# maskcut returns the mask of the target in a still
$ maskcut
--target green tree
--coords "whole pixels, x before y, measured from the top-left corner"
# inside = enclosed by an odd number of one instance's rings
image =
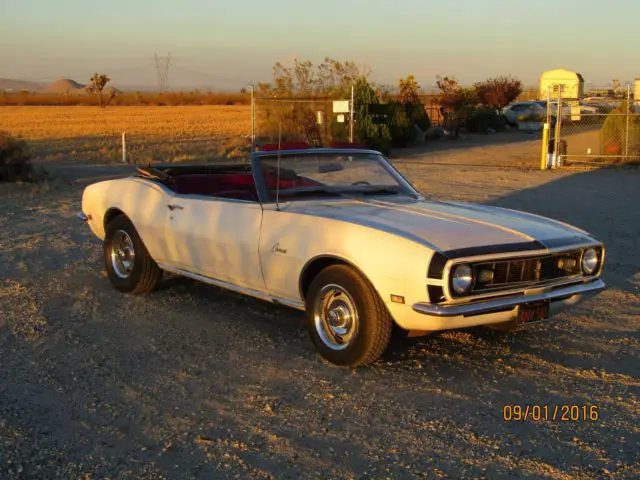
[[[390,135],[387,126],[375,120],[374,117],[370,112],[370,105],[379,105],[380,101],[375,91],[368,81],[365,77],[360,77],[355,80],[354,87],[354,99],[355,107],[354,111],[355,129],[356,137],[362,141],[366,141],[370,139],[382,138],[390,141]]]

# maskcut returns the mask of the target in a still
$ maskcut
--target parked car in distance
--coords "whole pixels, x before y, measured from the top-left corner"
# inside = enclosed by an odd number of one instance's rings
[[[607,97],[586,97],[582,100],[582,104],[590,106],[596,109],[598,113],[608,113],[612,110],[616,108],[621,104],[621,100],[619,99]]]
[[[579,105],[580,111],[580,115],[595,115],[599,113],[599,108],[592,105],[588,105],[581,102]],[[571,106],[568,102],[563,102],[562,109],[562,120],[571,121],[574,117],[574,113]],[[558,102],[553,100],[550,104],[550,126],[555,126],[557,120]],[[534,102],[543,108],[546,116],[547,106],[547,100],[541,100]]]
[[[417,191],[381,153],[366,149],[305,149],[253,152],[248,163],[150,166],[140,168],[130,177],[98,182],[84,188],[80,217],[103,243],[104,264],[110,281],[119,292],[141,294],[153,291],[164,271],[184,276],[306,312],[306,323],[311,339],[322,356],[333,363],[352,367],[374,362],[388,347],[393,329],[411,335],[482,325],[511,331],[548,318],[555,313],[606,288],[600,277],[605,255],[604,245],[585,231],[549,218],[492,206],[430,200]]]
[[[501,113],[508,125],[513,126],[517,126],[519,122],[532,121],[542,122],[545,120],[546,112],[537,102],[516,102],[508,105],[501,110]]]

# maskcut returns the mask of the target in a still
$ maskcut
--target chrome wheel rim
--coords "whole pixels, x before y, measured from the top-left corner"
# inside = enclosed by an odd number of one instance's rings
[[[317,296],[314,305],[313,316],[315,329],[324,344],[333,350],[342,350],[348,347],[354,339],[358,331],[359,325],[357,308],[351,296],[342,286],[331,284],[323,287]]]
[[[128,278],[134,268],[135,252],[133,242],[128,233],[122,230],[117,230],[114,235],[111,244],[111,249],[110,256],[113,269],[117,276],[123,279]]]

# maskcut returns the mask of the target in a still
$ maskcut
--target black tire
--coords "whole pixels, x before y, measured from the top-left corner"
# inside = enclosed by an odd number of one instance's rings
[[[352,268],[345,265],[332,265],[323,270],[313,279],[307,294],[307,327],[312,340],[320,354],[331,363],[342,366],[355,367],[372,363],[379,359],[389,345],[394,323],[385,305],[371,284]],[[341,298],[348,300],[350,306],[354,307],[357,315],[354,332],[350,340],[337,349],[330,347],[321,335],[329,336],[319,324],[324,324],[320,318],[315,312],[324,312],[322,300],[330,296],[339,303]],[[325,292],[330,292],[336,287],[343,290],[332,296]]]
[[[162,276],[162,271],[148,252],[131,221],[125,215],[118,215],[107,224],[104,245],[104,256],[105,266],[109,279],[115,288],[123,293],[138,294],[148,293],[154,290]],[[133,248],[134,256],[130,270],[123,277],[123,270],[119,273],[115,270],[123,268],[113,263],[112,252],[114,248],[114,242],[123,236],[123,231],[131,241]]]

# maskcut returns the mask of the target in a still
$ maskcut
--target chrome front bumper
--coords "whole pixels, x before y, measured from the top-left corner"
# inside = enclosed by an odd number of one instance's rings
[[[537,294],[514,296],[470,303],[446,305],[422,303],[417,303],[412,306],[413,310],[421,314],[439,317],[456,317],[460,316],[465,317],[492,313],[512,309],[520,305],[543,301],[547,301],[551,302],[565,300],[577,295],[585,295],[598,293],[605,289],[605,284],[601,279],[597,279],[589,283],[586,283],[564,287]]]

